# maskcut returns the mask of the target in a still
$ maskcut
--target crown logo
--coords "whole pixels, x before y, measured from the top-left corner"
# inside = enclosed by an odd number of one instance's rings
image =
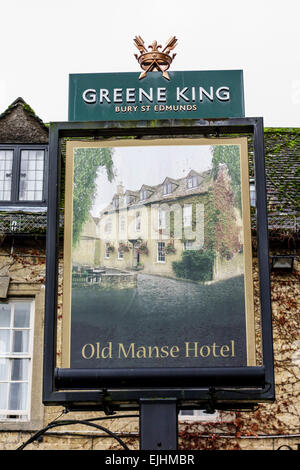
[[[153,71],[160,71],[165,79],[170,80],[169,75],[167,71],[169,68],[176,54],[170,55],[170,51],[174,49],[177,44],[177,40],[175,36],[172,36],[167,42],[163,50],[158,50],[162,48],[162,46],[158,44],[156,40],[150,45],[146,49],[143,39],[139,36],[134,37],[134,42],[140,53],[140,55],[134,54],[141,67],[143,70],[139,77],[140,80],[146,77],[147,73]]]

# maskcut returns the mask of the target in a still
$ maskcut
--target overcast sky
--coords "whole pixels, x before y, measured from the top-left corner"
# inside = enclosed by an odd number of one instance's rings
[[[68,117],[68,74],[74,73],[139,72],[139,67],[133,53],[137,52],[132,39],[140,34],[148,46],[155,39],[164,45],[171,35],[176,35],[179,44],[174,51],[177,55],[170,70],[206,70],[243,69],[244,76],[246,117],[263,116],[265,126],[300,127],[300,73],[299,32],[300,0],[184,0],[114,0],[110,1],[92,0],[0,0],[0,17],[1,70],[0,79],[0,114],[20,95],[44,122],[66,121]]]

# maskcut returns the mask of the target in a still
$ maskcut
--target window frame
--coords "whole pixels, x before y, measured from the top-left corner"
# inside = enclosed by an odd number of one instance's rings
[[[196,175],[192,175],[188,177],[187,176],[187,181],[186,186],[187,184],[187,189],[191,189],[195,188],[199,186],[198,176]],[[197,182],[196,183],[196,184],[193,183]],[[190,184],[191,182],[191,186]]]
[[[44,418],[44,407],[42,401],[42,379],[41,372],[43,364],[43,342],[44,320],[45,286],[34,282],[24,283],[26,282],[17,282],[11,281],[8,292],[7,297],[1,300],[2,303],[13,301],[23,300],[32,301],[34,310],[32,318],[32,333],[31,382],[28,390],[30,403],[29,420],[17,420],[13,419],[0,421],[0,432],[7,431],[36,431],[42,427]]]
[[[110,252],[108,248],[109,248],[109,242],[105,242],[105,250],[104,259],[110,259]]]
[[[224,412],[220,410],[216,410],[212,413],[208,413],[207,411],[199,409],[180,409],[178,416],[179,424],[190,423],[199,423],[203,424],[208,423],[232,423],[236,416],[236,412],[226,411]]]
[[[7,150],[13,151],[11,185],[10,196],[10,200],[0,200],[0,207],[10,206],[10,205],[27,207],[38,206],[46,206],[47,202],[48,182],[48,145],[42,144],[0,144],[0,151]],[[19,197],[20,180],[21,170],[21,154],[23,150],[32,151],[36,151],[40,150],[44,152],[43,182],[42,196],[42,200],[20,200]]]
[[[193,213],[193,208],[192,204],[185,204],[183,208],[183,226],[186,227],[192,227]]]
[[[141,213],[141,211],[140,210],[135,212],[135,232],[141,232],[141,221],[142,223],[141,216],[142,218]]]
[[[27,392],[28,394],[26,410],[11,410],[7,409],[7,413],[5,413],[0,410],[0,423],[22,422],[29,422],[31,418],[31,405],[32,375],[33,353],[34,330],[35,302],[33,297],[25,297],[23,298],[12,297],[1,303],[3,304],[30,303],[30,310],[29,327],[17,327],[13,325],[14,311],[10,313],[11,317],[9,327],[0,327],[1,330],[8,330],[11,332],[18,330],[29,330],[28,348],[28,352],[24,353],[20,352],[16,352],[12,350],[13,334],[10,334],[10,353],[1,353],[0,355],[2,359],[9,359],[9,376],[7,380],[0,380],[9,385],[14,382],[22,382],[27,383]],[[11,375],[11,361],[18,359],[29,360],[29,366],[26,380],[12,380]],[[1,416],[5,414],[10,415],[18,415],[20,418],[10,418],[2,419]],[[22,417],[27,415],[28,419],[22,419]],[[9,392],[6,399],[9,400]]]
[[[164,241],[158,241],[157,244],[157,263],[164,263],[166,262],[165,251],[164,253],[165,248],[165,244],[166,245]],[[162,258],[164,259],[159,259]]]
[[[163,188],[163,194],[164,196],[167,195],[171,194],[173,191],[173,184],[169,182],[170,183],[164,183]]]
[[[159,208],[158,211],[158,228],[159,230],[163,230],[166,229],[166,209],[162,208]]]

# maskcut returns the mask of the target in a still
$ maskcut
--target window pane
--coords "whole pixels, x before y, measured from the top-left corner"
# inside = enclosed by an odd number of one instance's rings
[[[14,324],[13,326],[17,328],[28,328],[30,325],[30,310],[31,304],[29,303],[21,302],[17,302],[13,305],[15,305],[14,314]]]
[[[0,381],[7,381],[9,377],[9,359],[0,358]]]
[[[10,318],[11,306],[8,304],[0,304],[0,327],[9,327],[10,325]]]
[[[0,150],[0,200],[11,200],[11,186],[12,174],[13,154],[13,150]]]
[[[27,330],[17,330],[13,332],[13,352],[16,353],[24,353],[28,352],[29,346],[29,331]]]
[[[0,353],[9,353],[10,351],[10,330],[0,330]]]
[[[12,362],[12,369],[11,380],[27,380],[28,378],[28,368],[29,360],[27,359],[14,359]]]
[[[27,406],[27,398],[28,384],[26,383],[12,383],[10,384],[9,405],[9,409],[12,410],[26,410]]]
[[[0,383],[0,409],[6,409],[7,407],[7,398],[8,384],[4,383]]]
[[[21,168],[20,179],[19,200],[42,200],[42,185],[43,181],[44,159],[44,151],[38,150],[32,150],[28,151],[21,151]],[[37,182],[39,182],[39,186],[37,186]]]

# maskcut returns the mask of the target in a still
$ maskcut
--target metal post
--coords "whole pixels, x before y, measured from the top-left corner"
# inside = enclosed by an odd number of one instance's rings
[[[140,399],[140,450],[177,450],[178,446],[178,419],[177,400],[175,399],[172,398],[168,399],[159,399],[155,400],[147,399]]]

